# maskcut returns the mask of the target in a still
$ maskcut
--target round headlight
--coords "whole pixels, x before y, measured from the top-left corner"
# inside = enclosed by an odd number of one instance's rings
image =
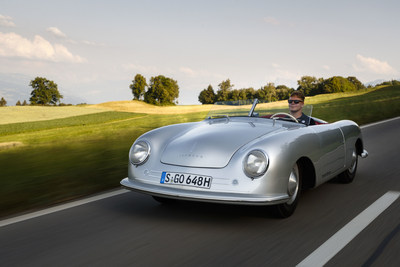
[[[262,176],[267,171],[268,165],[268,159],[266,155],[261,151],[257,150],[255,150],[248,153],[243,162],[243,168],[246,175],[251,178],[256,178]]]
[[[135,165],[139,165],[145,162],[150,154],[150,146],[148,142],[144,141],[139,141],[132,146],[130,150],[129,156],[131,163]]]

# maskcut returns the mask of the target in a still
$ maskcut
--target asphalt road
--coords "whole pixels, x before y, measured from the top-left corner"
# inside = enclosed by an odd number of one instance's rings
[[[0,266],[269,266],[295,266],[302,262],[377,200],[388,192],[400,192],[400,118],[388,122],[363,128],[364,142],[369,154],[368,159],[360,159],[357,176],[352,184],[329,183],[303,193],[298,208],[293,216],[284,220],[275,218],[269,208],[189,203],[182,203],[170,206],[160,205],[148,196],[132,192],[124,193],[104,199],[19,222],[0,227]],[[328,260],[325,266],[400,266],[400,198],[398,198],[374,219]]]

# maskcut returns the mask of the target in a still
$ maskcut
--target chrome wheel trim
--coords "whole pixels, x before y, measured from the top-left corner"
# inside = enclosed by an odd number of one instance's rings
[[[299,172],[297,164],[293,167],[289,177],[288,184],[288,193],[290,197],[289,201],[286,203],[290,205],[291,204],[296,200],[298,194],[299,188]]]
[[[355,150],[354,150],[352,154],[352,158],[350,167],[348,168],[348,172],[352,174],[353,173],[355,172],[357,165],[357,154]]]

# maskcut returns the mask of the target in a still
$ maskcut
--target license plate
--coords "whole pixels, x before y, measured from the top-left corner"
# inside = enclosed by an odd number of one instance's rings
[[[212,177],[208,176],[198,175],[194,174],[180,173],[166,172],[162,172],[160,183],[163,184],[173,184],[190,186],[194,187],[210,189],[212,181]]]

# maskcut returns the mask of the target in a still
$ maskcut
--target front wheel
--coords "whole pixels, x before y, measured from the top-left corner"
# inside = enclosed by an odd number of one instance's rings
[[[276,211],[278,216],[282,218],[286,218],[291,216],[294,212],[297,206],[301,191],[301,177],[299,167],[297,163],[293,166],[293,167],[289,176],[288,183],[288,193],[290,197],[288,201],[287,202],[282,204],[276,205]]]
[[[339,182],[346,183],[351,183],[354,179],[356,174],[358,162],[358,156],[355,148],[352,153],[352,157],[350,167],[340,174],[339,173],[338,178]]]

